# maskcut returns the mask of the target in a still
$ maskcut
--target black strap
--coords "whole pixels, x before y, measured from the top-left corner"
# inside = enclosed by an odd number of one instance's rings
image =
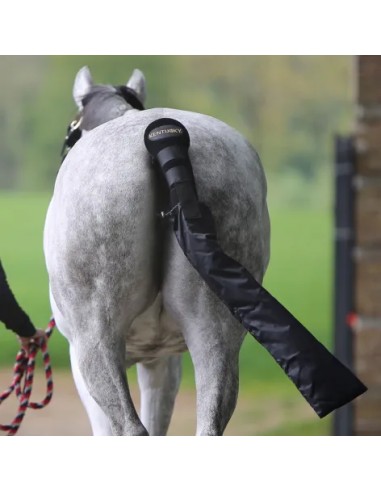
[[[71,123],[68,127],[66,136],[62,147],[61,154],[62,162],[66,156],[68,152],[82,136],[82,130],[78,127],[73,129]]]
[[[132,89],[126,86],[123,85],[119,86],[115,86],[116,92],[114,95],[118,95],[124,99],[126,103],[133,107],[134,109],[143,110],[145,109],[143,105],[139,99],[136,92]],[[82,100],[82,104],[84,108],[91,100],[91,99],[97,95],[96,91],[88,93]]]
[[[117,94],[121,95],[128,104],[130,105],[134,108],[139,110],[143,110],[145,109],[143,105],[137,96],[137,93],[132,89],[126,86],[122,85],[116,87],[117,91]]]

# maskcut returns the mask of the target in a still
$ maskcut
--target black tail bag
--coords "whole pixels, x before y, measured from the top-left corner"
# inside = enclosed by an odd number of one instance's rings
[[[152,122],[147,128],[145,134],[145,143],[148,150],[160,167],[169,188],[172,212],[171,217],[176,238],[185,255],[204,280],[229,309],[232,314],[259,343],[264,346],[292,381],[317,414],[321,418],[365,392],[367,388],[356,376],[335,357],[281,304],[265,289],[260,285],[244,267],[223,252],[217,240],[213,218],[207,206],[199,202],[190,161],[188,155],[189,135],[185,127],[178,121],[166,117]]]

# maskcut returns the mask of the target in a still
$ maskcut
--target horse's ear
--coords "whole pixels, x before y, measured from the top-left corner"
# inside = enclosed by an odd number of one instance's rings
[[[87,66],[83,66],[78,72],[75,78],[73,89],[73,97],[79,109],[82,109],[82,101],[85,96],[89,93],[93,85],[92,77],[89,69]]]
[[[144,74],[138,69],[134,69],[134,70],[131,76],[126,85],[128,87],[134,90],[142,104],[144,104],[146,97],[146,83]]]

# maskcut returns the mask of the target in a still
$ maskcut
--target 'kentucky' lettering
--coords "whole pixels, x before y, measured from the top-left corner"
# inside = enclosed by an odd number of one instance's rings
[[[149,138],[153,138],[159,135],[166,134],[174,133],[177,134],[182,134],[183,132],[184,131],[180,128],[169,128],[167,129],[163,129],[155,131],[150,132],[149,137]]]

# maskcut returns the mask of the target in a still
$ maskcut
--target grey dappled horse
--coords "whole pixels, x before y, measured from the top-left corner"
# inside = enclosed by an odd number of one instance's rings
[[[153,120],[163,117],[177,118],[188,129],[191,141],[189,153],[200,200],[209,206],[215,219],[218,238],[224,251],[245,266],[258,281],[262,281],[269,259],[269,220],[266,202],[266,181],[257,153],[239,133],[224,123],[206,115],[172,109],[160,108],[138,111],[126,103],[112,86],[93,85],[89,70],[85,67],[77,73],[73,90],[75,102],[83,113],[82,127],[85,134],[67,155],[58,174],[45,225],[44,247],[49,277],[52,311],[59,329],[69,342],[73,376],[82,401],[87,411],[94,435],[163,435],[167,432],[181,378],[181,353],[189,349],[194,366],[197,395],[197,435],[221,435],[234,411],[238,392],[238,358],[245,331],[192,267],[177,243],[171,226],[160,232],[158,225],[158,188],[151,161],[143,141],[144,130]],[[125,369],[136,363],[141,394],[141,410],[139,419],[130,395]],[[143,104],[145,99],[145,81],[142,73],[135,69],[127,85],[134,90]],[[82,101],[88,94],[94,94],[84,109]]]

